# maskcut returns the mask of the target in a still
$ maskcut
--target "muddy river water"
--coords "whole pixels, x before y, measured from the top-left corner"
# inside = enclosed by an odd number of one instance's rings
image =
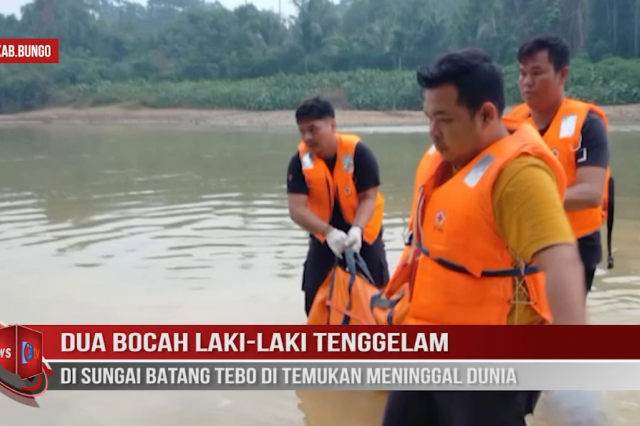
[[[217,324],[298,324],[304,321],[301,267],[306,251],[307,236],[290,221],[286,208],[285,183],[287,162],[296,148],[297,136],[294,132],[244,132],[201,129],[48,126],[0,129],[0,319],[8,323]],[[380,393],[295,392],[51,392],[41,399],[41,410],[32,410],[0,396],[0,426],[148,425],[309,425],[379,425],[384,400]],[[589,302],[591,323],[640,324],[640,136],[640,132],[614,131],[611,135],[613,173],[616,179],[615,270],[600,269]],[[426,133],[381,131],[362,135],[378,156],[386,199],[385,235],[391,267],[399,258],[414,169],[428,142]],[[613,425],[640,425],[640,392],[610,392],[605,398]],[[552,424],[542,413],[536,424]]]

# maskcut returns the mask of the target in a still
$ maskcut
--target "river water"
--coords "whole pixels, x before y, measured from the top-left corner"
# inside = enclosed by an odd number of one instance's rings
[[[305,322],[300,274],[308,239],[288,218],[285,191],[286,166],[298,143],[295,132],[263,133],[158,127],[51,127],[0,128],[0,230],[1,274],[0,319],[8,323],[215,324],[299,324]],[[221,392],[76,392],[47,394],[40,402],[42,409],[33,411],[0,396],[0,425],[111,425],[121,422],[128,425],[305,425],[309,426],[378,425],[384,400],[380,394],[365,393]],[[616,179],[615,270],[600,269],[589,302],[592,323],[640,324],[640,193],[636,187],[640,179],[640,133],[614,131],[611,135],[613,172]],[[429,140],[425,132],[367,133],[364,140],[374,149],[380,164],[386,202],[385,233],[390,266],[395,266],[402,246],[401,236],[410,202],[413,171]],[[640,424],[640,393],[614,391],[606,396],[614,425]]]

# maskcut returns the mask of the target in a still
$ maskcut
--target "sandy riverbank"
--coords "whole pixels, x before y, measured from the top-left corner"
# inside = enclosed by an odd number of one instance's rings
[[[255,111],[231,110],[162,109],[128,108],[111,106],[107,107],[80,109],[64,108],[55,108],[16,114],[0,115],[0,125],[23,124],[51,124],[56,123],[79,124],[170,124],[206,126],[229,128],[285,128],[293,126],[294,111]],[[426,124],[422,111],[373,111],[339,110],[336,115],[340,126],[422,126]],[[603,108],[612,123],[623,125],[640,124],[640,104],[609,106]]]

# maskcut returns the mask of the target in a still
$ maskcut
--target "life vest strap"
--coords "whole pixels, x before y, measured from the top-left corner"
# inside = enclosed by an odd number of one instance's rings
[[[607,216],[607,250],[608,254],[607,263],[607,269],[613,269],[614,265],[614,259],[612,253],[612,236],[614,223],[615,203],[615,187],[614,180],[613,176],[610,176],[608,184],[609,198],[607,208],[608,209]]]
[[[481,272],[481,277],[513,277],[527,275],[531,275],[540,272],[540,269],[535,265],[528,265],[524,268],[514,268],[495,270],[485,270]],[[445,259],[433,257],[427,249],[419,243],[415,242],[416,247],[425,255],[445,268],[458,272],[473,275],[465,267],[449,261]]]

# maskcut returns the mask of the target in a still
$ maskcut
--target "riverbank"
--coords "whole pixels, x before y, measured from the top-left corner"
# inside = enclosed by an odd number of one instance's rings
[[[256,111],[216,109],[212,110],[182,109],[157,109],[110,106],[83,109],[63,108],[54,108],[14,114],[0,115],[0,125],[33,124],[132,124],[136,125],[151,124],[165,124],[254,129],[275,128],[294,128],[294,111]],[[340,126],[423,126],[427,123],[421,111],[383,111],[337,110],[337,119]],[[603,108],[612,124],[623,125],[633,125],[640,124],[640,104],[605,106]]]

